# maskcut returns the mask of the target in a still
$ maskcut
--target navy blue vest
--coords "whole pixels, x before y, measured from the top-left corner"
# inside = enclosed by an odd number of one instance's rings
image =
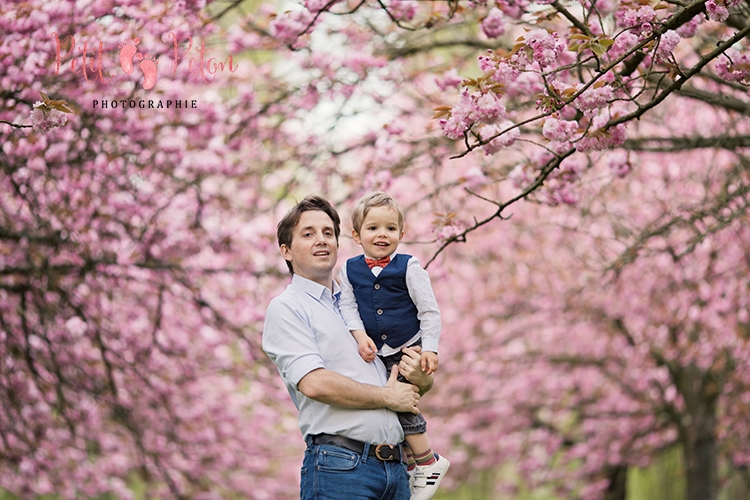
[[[418,312],[409,294],[406,282],[406,271],[411,255],[397,254],[376,278],[366,263],[363,255],[349,259],[346,264],[348,277],[358,304],[359,313],[367,333],[373,340],[379,350],[385,342],[393,348],[399,347],[411,339],[420,330],[420,324],[417,316]]]

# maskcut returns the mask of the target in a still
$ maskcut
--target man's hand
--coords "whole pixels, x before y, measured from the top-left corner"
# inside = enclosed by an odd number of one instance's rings
[[[368,336],[364,330],[352,330],[352,334],[355,338],[358,344],[358,354],[367,362],[371,362],[375,360],[377,351],[377,347],[372,339]]]
[[[438,354],[434,352],[429,351],[425,351],[421,353],[421,370],[425,372],[429,375],[433,374],[437,371],[438,365]]]
[[[411,384],[402,383],[397,380],[398,372],[398,367],[393,365],[386,387],[390,392],[392,401],[386,406],[390,409],[397,412],[408,412],[416,414],[420,413],[418,408],[420,396],[417,387]]]
[[[420,357],[421,348],[415,347],[411,347],[402,349],[403,356],[398,366],[400,373],[413,384],[419,387],[419,393],[422,395],[431,389],[433,384],[433,375],[425,372],[421,366],[421,355]]]

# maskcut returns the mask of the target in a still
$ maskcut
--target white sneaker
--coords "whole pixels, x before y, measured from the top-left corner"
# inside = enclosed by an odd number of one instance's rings
[[[437,461],[430,465],[426,466],[418,466],[415,468],[411,500],[429,500],[434,496],[442,480],[451,463],[445,457],[440,456]]]

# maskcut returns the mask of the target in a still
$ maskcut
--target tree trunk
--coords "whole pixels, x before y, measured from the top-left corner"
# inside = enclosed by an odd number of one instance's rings
[[[605,493],[604,500],[626,500],[627,496],[627,475],[628,467],[625,465],[619,465],[611,468],[608,472],[608,476],[610,480],[610,484]]]
[[[719,391],[716,382],[710,377],[703,373],[694,364],[682,369],[678,378],[678,388],[685,398],[686,410],[678,426],[684,451],[686,484],[686,500],[718,500],[718,475],[716,437],[716,397]]]

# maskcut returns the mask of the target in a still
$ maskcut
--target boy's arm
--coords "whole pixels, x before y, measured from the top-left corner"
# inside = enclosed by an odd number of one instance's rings
[[[340,270],[339,277],[341,292],[339,303],[339,308],[345,323],[350,331],[359,330],[365,331],[364,325],[359,314],[358,305],[353,291],[353,287],[347,276],[345,263]]]
[[[441,331],[441,318],[437,302],[430,281],[429,273],[421,267],[418,258],[412,257],[408,263],[405,279],[410,296],[418,311],[418,317],[420,324],[420,330],[422,334],[422,350],[437,353],[439,339]]]

